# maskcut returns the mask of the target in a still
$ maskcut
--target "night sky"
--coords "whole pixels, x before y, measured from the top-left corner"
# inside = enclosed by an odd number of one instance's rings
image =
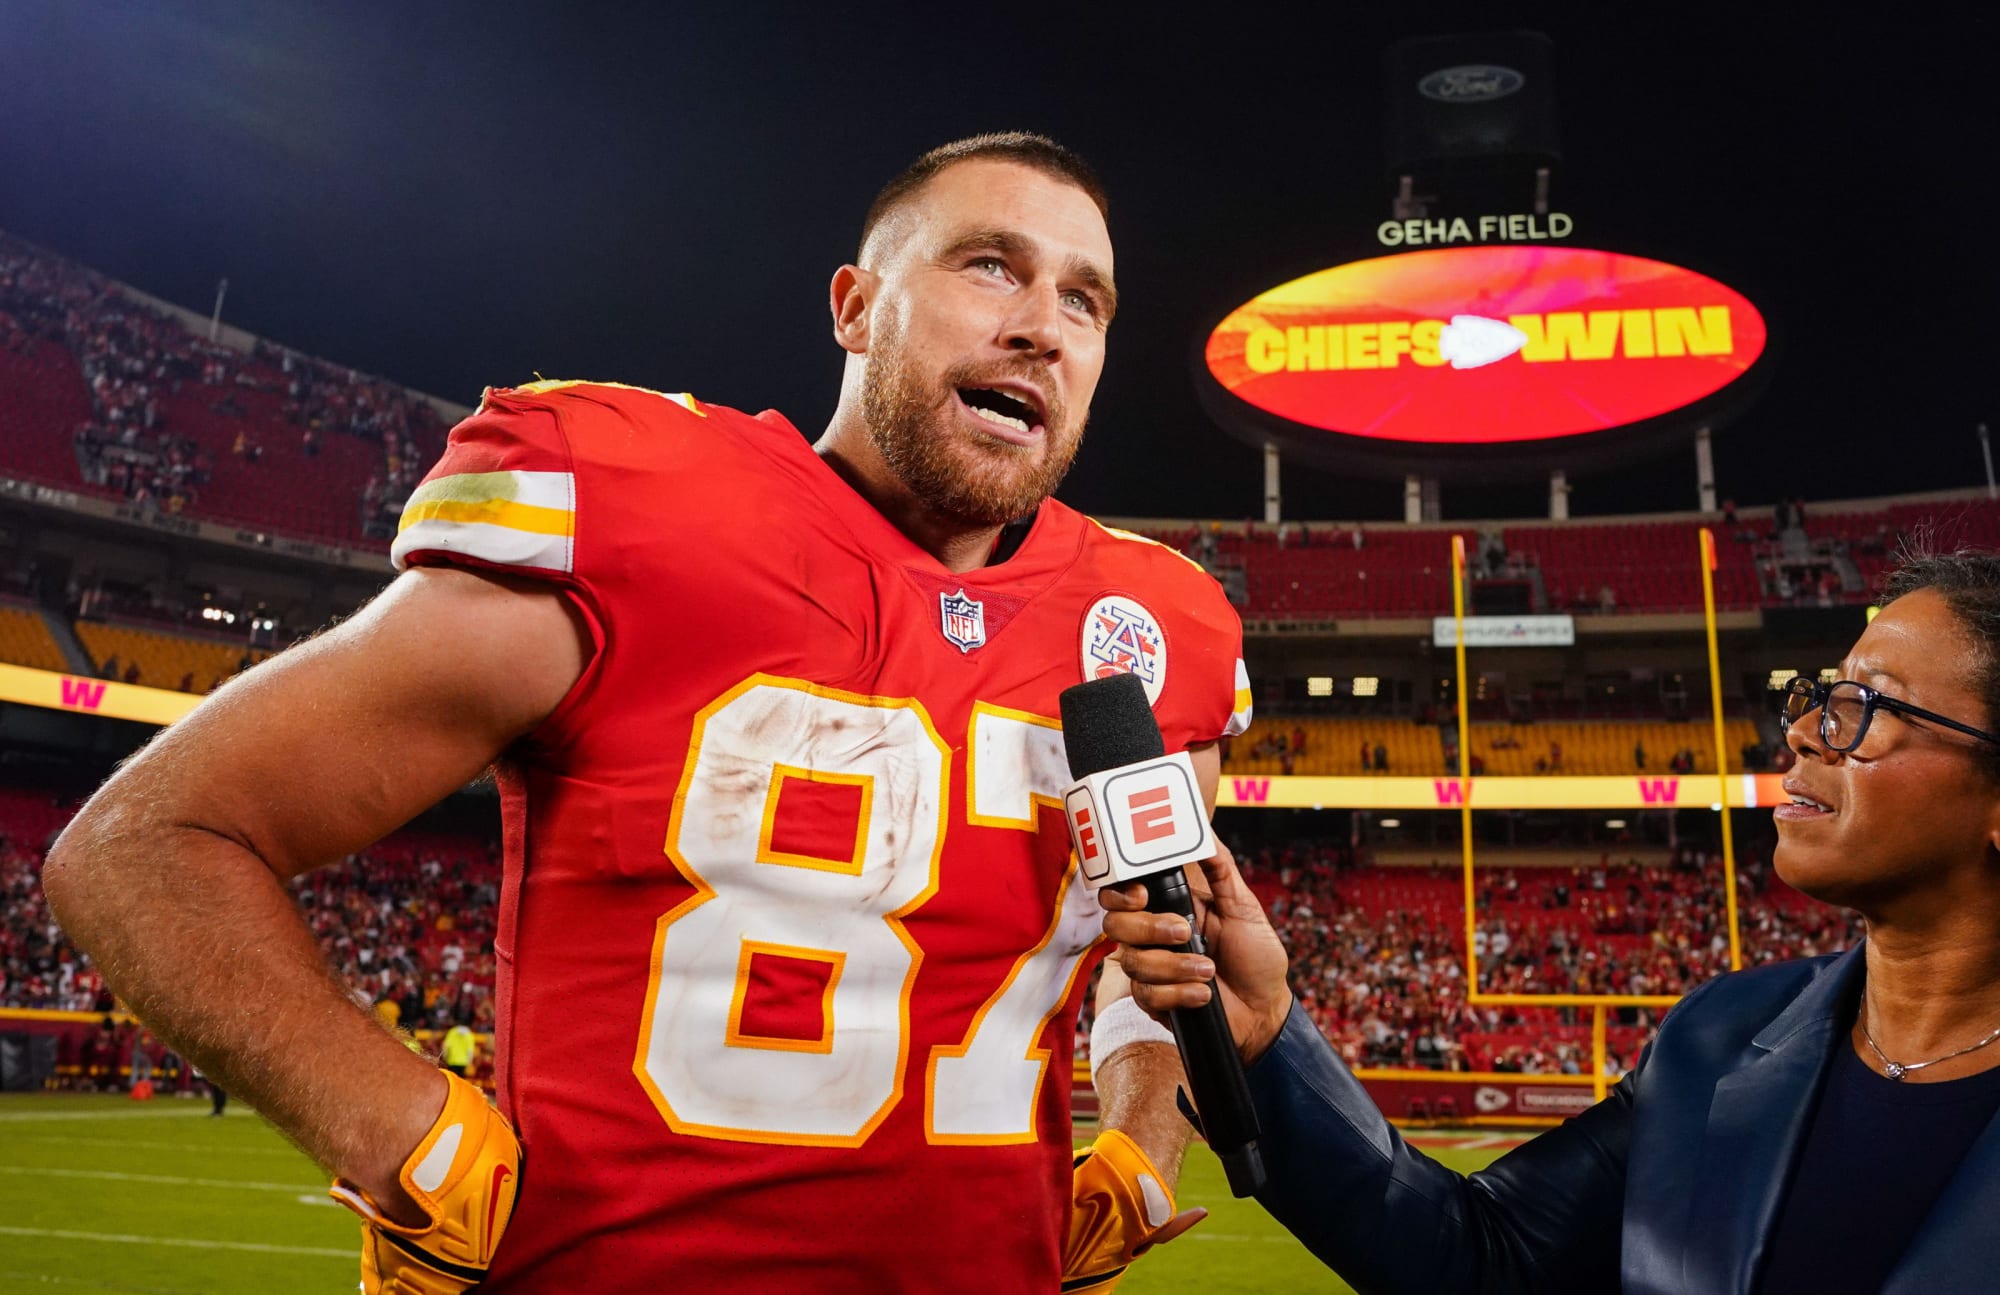
[[[228,323],[467,404],[484,387],[543,375],[610,378],[784,414],[815,436],[832,409],[841,365],[827,328],[826,288],[876,187],[927,146],[979,130],[1025,128],[1049,133],[1091,158],[1109,185],[1122,303],[1086,446],[1061,495],[1089,512],[1244,517],[1262,511],[1259,454],[1216,429],[1197,406],[1188,364],[1192,339],[1231,306],[1286,277],[1371,254],[1393,189],[1384,161],[1381,54],[1401,36],[1532,26],[1555,39],[1564,152],[1551,203],[1577,220],[1573,244],[1673,258],[1741,290],[1762,308],[1782,346],[1766,394],[1716,441],[1719,490],[1745,504],[1967,486],[1983,481],[1974,423],[2000,420],[1989,314],[1996,302],[1995,20],[1987,14],[1923,27],[1845,24],[1824,6],[1760,25],[1671,5],[1643,24],[1618,5],[1580,22],[1494,6],[1431,21],[1438,6],[1220,5],[1198,26],[1164,21],[1165,7],[644,6],[475,4],[0,0],[0,228],[205,314],[226,275]],[[1692,452],[1574,481],[1576,514],[1693,507]],[[1400,484],[1293,468],[1284,481],[1288,515],[1400,518]],[[1535,515],[1546,508],[1545,487],[1445,489],[1446,516]]]

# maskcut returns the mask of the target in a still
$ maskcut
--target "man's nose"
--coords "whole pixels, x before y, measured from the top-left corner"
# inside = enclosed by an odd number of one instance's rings
[[[1058,294],[1053,287],[1032,286],[1015,295],[1012,310],[1005,321],[1002,340],[1007,349],[1037,356],[1050,362],[1061,358],[1063,325]]]

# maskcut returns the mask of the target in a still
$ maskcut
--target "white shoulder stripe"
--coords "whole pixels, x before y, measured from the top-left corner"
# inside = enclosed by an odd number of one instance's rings
[[[1245,663],[1240,657],[1235,663],[1235,690],[1231,717],[1224,731],[1224,736],[1239,736],[1249,728],[1253,717],[1253,706],[1252,691]]]
[[[431,519],[412,524],[401,531],[391,550],[391,562],[398,572],[407,568],[410,555],[422,551],[460,555],[499,565],[514,566],[569,573],[573,572],[573,542],[568,535],[539,534],[498,525]]]

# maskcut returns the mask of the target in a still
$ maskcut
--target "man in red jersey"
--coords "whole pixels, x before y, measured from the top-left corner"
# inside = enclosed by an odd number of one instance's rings
[[[1074,155],[1039,137],[1008,134],[936,149],[885,189],[869,212],[858,257],[832,279],[833,333],[848,355],[838,409],[815,446],[782,419],[618,384],[554,382],[488,392],[407,506],[393,557],[404,574],[356,618],[246,675],[156,741],[99,792],[52,853],[44,884],[63,921],[140,1013],[340,1176],[335,1193],[367,1218],[364,1286],[378,1291],[709,1290],[842,1292],[1103,1289],[1136,1247],[1178,1231],[1168,1195],[1185,1135],[1157,1095],[1172,1092],[1172,1051],[1154,1041],[1099,1063],[1108,1134],[1072,1174],[1067,1094],[1075,1014],[1098,949],[1100,911],[1073,871],[1056,799],[1067,779],[1056,697],[1069,684],[1119,670],[1143,679],[1170,749],[1193,748],[1213,804],[1217,740],[1249,720],[1237,619],[1211,578],[1167,548],[1103,528],[1048,498],[1079,444],[1116,302],[1101,191]],[[499,764],[508,862],[499,931],[498,1116],[399,1046],[333,983],[281,883],[391,830],[492,763]]]

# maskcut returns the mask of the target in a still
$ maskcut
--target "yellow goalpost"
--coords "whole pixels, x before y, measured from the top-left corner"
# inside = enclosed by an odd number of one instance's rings
[[[1457,775],[1459,780],[1468,1004],[1592,1008],[1592,1082],[1596,1101],[1605,1098],[1612,1078],[1606,1074],[1606,1012],[1613,1007],[1671,1007],[1680,995],[1551,994],[1487,993],[1479,989],[1476,935],[1475,851],[1472,827],[1473,807],[1466,656],[1465,599],[1466,542],[1463,535],[1452,535],[1452,590],[1456,633]],[[1732,971],[1742,966],[1733,838],[1729,813],[1728,761],[1722,698],[1714,588],[1717,559],[1713,532],[1704,526],[1699,532],[1701,568],[1718,788],[1714,807],[1720,815],[1730,962]]]

